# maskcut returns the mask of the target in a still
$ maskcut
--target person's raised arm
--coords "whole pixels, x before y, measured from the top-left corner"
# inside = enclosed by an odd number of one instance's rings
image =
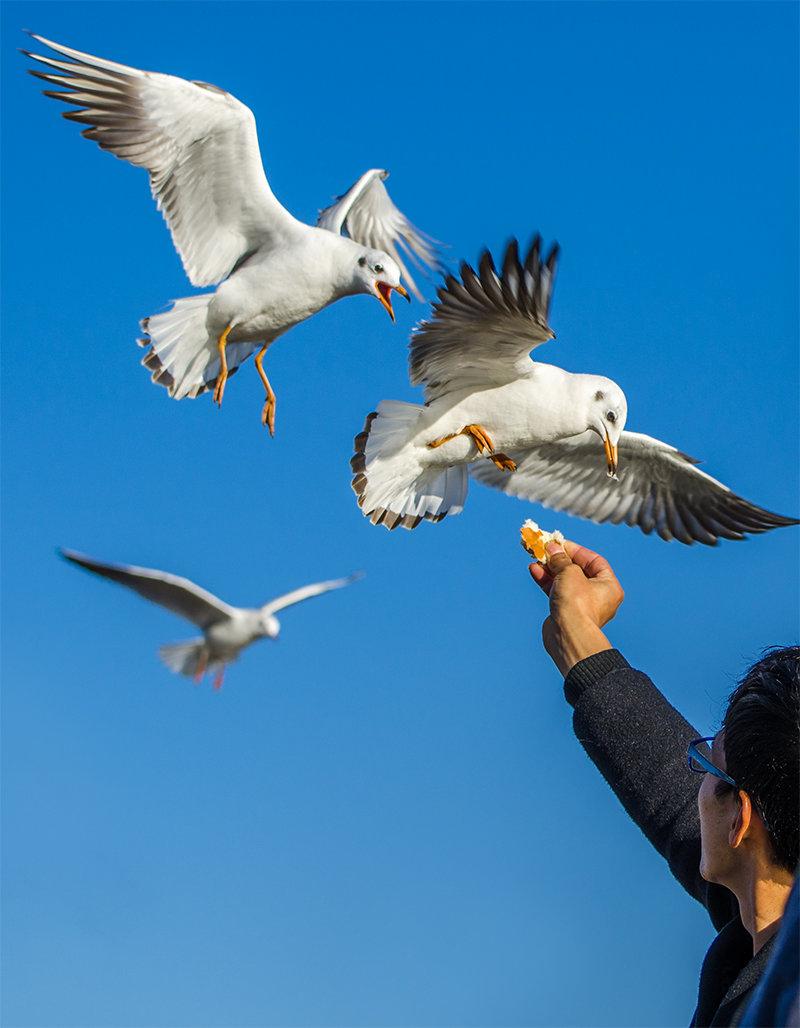
[[[632,669],[603,632],[624,599],[623,589],[606,559],[588,549],[566,540],[563,546],[548,543],[548,565],[530,564],[530,574],[549,599],[550,612],[541,629],[545,648],[565,679],[565,695],[574,708],[573,725],[577,737],[635,822],[668,863],[674,875],[691,894],[708,907],[716,924],[732,917],[732,894],[720,887],[709,887],[699,875],[700,849],[697,784],[686,763],[687,745],[700,734],[673,708],[644,673]]]

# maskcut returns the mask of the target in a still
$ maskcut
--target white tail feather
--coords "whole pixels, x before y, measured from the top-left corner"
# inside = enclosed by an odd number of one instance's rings
[[[207,670],[208,652],[204,638],[199,638],[185,642],[161,646],[159,650],[159,657],[168,668],[175,673],[194,677],[199,672],[203,673]]]
[[[426,409],[422,406],[395,401],[381,401],[377,410],[368,416],[363,430],[354,440],[355,452],[350,464],[355,474],[352,485],[363,513],[374,524],[382,524],[390,530],[399,526],[412,530],[422,520],[439,521],[447,515],[461,513],[466,495],[468,482],[467,467],[459,466],[429,468],[420,462],[418,448],[409,445],[419,416]]]
[[[141,324],[146,336],[138,341],[141,346],[150,346],[141,363],[152,372],[151,380],[166,387],[173,398],[196,397],[214,385],[220,369],[217,340],[209,335],[206,325],[207,308],[214,294],[205,294],[175,300],[170,309],[144,319]],[[226,358],[230,375],[257,347],[258,343],[241,342],[227,344]]]

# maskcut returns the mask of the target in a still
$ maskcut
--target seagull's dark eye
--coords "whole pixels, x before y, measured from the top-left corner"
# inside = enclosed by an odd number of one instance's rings
[[[367,262],[367,260],[365,256],[361,256],[358,260],[359,267],[360,266],[365,266]]]
[[[383,266],[379,263],[374,266],[374,271],[377,273],[382,273],[384,270]]]
[[[606,419],[613,424],[616,422],[616,415],[614,411],[609,411],[606,415]]]

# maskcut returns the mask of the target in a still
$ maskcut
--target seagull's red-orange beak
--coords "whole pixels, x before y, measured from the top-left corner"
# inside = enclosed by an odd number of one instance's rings
[[[385,282],[377,281],[375,284],[376,293],[379,299],[393,321],[395,321],[395,316],[391,301],[391,293],[393,289],[405,298],[410,303],[410,296],[404,287],[400,285],[392,286]]]
[[[611,443],[610,438],[606,433],[604,440],[604,447],[607,464],[607,472],[609,477],[615,477],[618,466],[618,446]]]

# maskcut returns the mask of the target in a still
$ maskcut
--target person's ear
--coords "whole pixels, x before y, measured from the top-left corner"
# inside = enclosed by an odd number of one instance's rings
[[[749,831],[753,816],[752,804],[748,795],[744,790],[739,790],[738,796],[739,802],[737,812],[729,833],[729,844],[733,849],[738,848]]]

